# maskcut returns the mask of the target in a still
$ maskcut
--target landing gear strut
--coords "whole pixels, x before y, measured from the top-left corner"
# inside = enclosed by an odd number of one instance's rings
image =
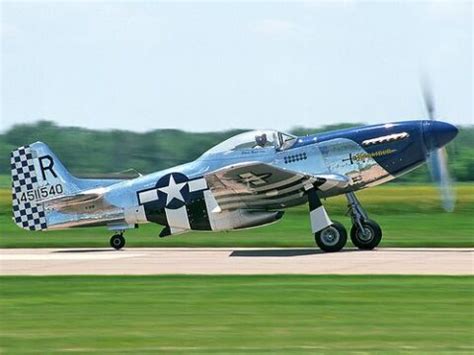
[[[309,205],[311,226],[313,231],[316,243],[320,249],[326,252],[336,252],[341,250],[345,245],[347,241],[347,234],[346,230],[342,224],[335,221],[331,221],[327,213],[318,196],[315,188],[309,188],[307,191]]]
[[[371,250],[378,246],[382,238],[382,231],[380,226],[374,221],[369,219],[367,214],[353,192],[348,192],[346,196],[348,203],[348,214],[350,214],[353,224],[350,232],[352,243],[358,248],[364,250]]]
[[[125,246],[125,238],[124,238],[122,233],[118,234],[116,234],[111,237],[110,242],[111,247],[112,247],[117,250],[119,250]]]

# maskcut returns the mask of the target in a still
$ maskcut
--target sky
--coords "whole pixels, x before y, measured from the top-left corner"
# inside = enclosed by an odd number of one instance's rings
[[[13,125],[47,119],[61,125],[103,129],[123,129],[141,132],[154,129],[171,128],[200,132],[242,128],[267,128],[285,130],[298,126],[313,127],[344,122],[381,123],[426,117],[420,87],[420,76],[428,77],[434,94],[438,118],[456,124],[473,124],[473,3],[468,1],[420,2],[382,2],[378,1],[304,2],[162,2],[152,1],[6,2],[1,3],[1,53],[0,130],[4,131]]]

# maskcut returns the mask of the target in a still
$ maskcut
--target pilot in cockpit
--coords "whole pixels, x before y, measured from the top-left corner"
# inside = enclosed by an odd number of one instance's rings
[[[263,134],[255,136],[256,146],[255,144],[254,148],[261,148],[265,147],[268,141],[267,138],[267,136],[264,132]]]

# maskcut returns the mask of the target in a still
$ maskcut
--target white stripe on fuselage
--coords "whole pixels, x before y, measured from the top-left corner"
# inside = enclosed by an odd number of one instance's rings
[[[191,228],[190,225],[186,207],[185,206],[175,209],[165,208],[166,218],[172,234],[175,234],[183,231],[184,230],[188,230]]]

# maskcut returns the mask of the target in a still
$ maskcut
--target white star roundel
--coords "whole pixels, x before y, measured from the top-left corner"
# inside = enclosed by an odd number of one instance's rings
[[[185,200],[181,191],[182,187],[187,184],[186,182],[178,183],[176,183],[172,174],[171,174],[169,178],[169,181],[168,186],[162,187],[163,188],[158,188],[158,190],[166,194],[167,194],[167,198],[166,203],[167,206],[171,203],[173,199],[177,199],[178,201],[185,202]]]
[[[183,207],[189,199],[189,191],[188,178],[184,174],[178,173],[171,173],[160,178],[156,186],[157,191],[158,195],[158,199],[163,205],[163,207],[171,209],[175,209]]]
[[[176,172],[162,176],[153,188],[145,189],[137,192],[138,203],[145,206],[145,208],[151,211],[155,211],[161,209],[173,210],[181,208],[190,203],[193,194],[208,189],[206,181],[202,176],[191,180],[186,175]]]

